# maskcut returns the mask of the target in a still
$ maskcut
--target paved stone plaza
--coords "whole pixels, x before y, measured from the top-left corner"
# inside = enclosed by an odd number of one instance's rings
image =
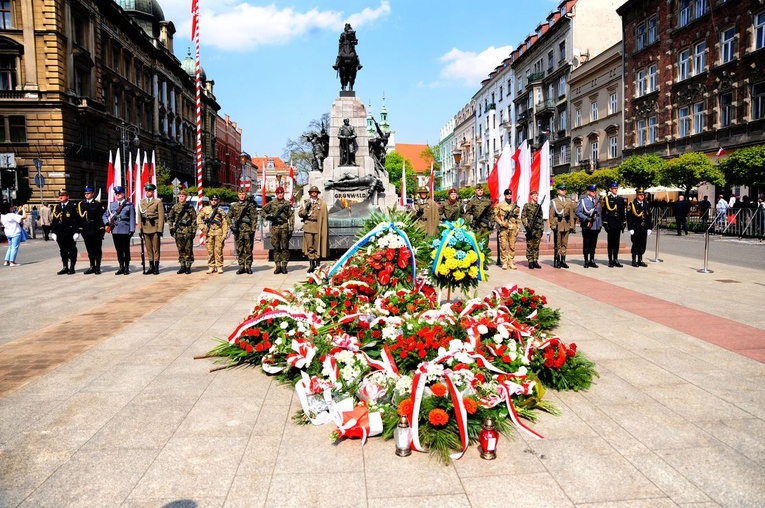
[[[290,387],[279,384],[253,367],[209,373],[214,361],[192,359],[214,347],[213,337],[225,337],[246,314],[263,287],[286,288],[304,277],[307,263],[291,263],[290,275],[272,275],[273,266],[258,260],[253,274],[205,275],[200,251],[192,275],[175,275],[175,261],[164,262],[160,276],[114,276],[110,265],[101,276],[56,276],[57,259],[0,270],[5,289],[3,326],[0,330],[0,506],[170,507],[298,506],[302,507],[681,506],[762,506],[765,491],[765,272],[717,264],[713,274],[699,274],[699,260],[664,254],[665,262],[644,268],[582,269],[581,256],[572,255],[571,270],[552,270],[550,258],[542,259],[543,270],[502,271],[493,265],[481,293],[508,282],[533,287],[563,312],[558,334],[595,360],[601,376],[589,392],[548,394],[563,410],[559,417],[542,414],[534,428],[547,438],[537,442],[520,435],[500,441],[497,461],[483,461],[474,446],[455,464],[443,467],[423,454],[397,458],[392,442],[373,438],[363,448],[358,440],[330,444],[330,427],[300,427],[290,421],[299,404]]]

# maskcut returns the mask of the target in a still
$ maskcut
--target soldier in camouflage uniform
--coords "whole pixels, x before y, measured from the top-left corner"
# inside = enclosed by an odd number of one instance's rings
[[[197,220],[198,225],[204,235],[208,254],[208,267],[207,274],[211,274],[217,271],[218,275],[223,273],[223,248],[225,239],[228,234],[228,223],[226,213],[219,206],[219,195],[213,195],[210,199],[210,204],[204,207],[198,215]]]
[[[468,204],[466,210],[466,214],[470,220],[471,226],[479,236],[488,236],[493,228],[493,219],[491,198],[484,196],[484,190],[482,185],[477,185],[475,191],[475,195]]]
[[[537,201],[539,192],[535,190],[530,193],[529,202],[524,205],[521,216],[521,221],[525,228],[526,232],[526,255],[530,269],[542,269],[541,265],[538,263],[539,251],[539,246],[542,234],[544,230],[544,221],[541,206]]]
[[[515,270],[517,267],[514,262],[516,238],[520,228],[520,209],[516,203],[512,202],[512,192],[509,188],[504,191],[504,201],[500,202],[494,209],[494,217],[498,227],[499,253],[502,264],[502,269],[505,270],[509,268]]]
[[[246,188],[238,188],[238,202],[231,205],[228,215],[228,221],[230,229],[234,235],[235,239],[235,244],[239,268],[236,274],[241,274],[245,273],[252,274],[253,248],[258,215],[256,206],[248,196]]]
[[[194,260],[193,249],[193,243],[197,228],[197,213],[193,206],[187,202],[188,196],[188,192],[184,189],[179,191],[178,202],[171,209],[168,214],[168,221],[170,225],[170,233],[175,239],[178,252],[180,268],[177,272],[179,274],[191,274],[191,266]]]
[[[261,215],[264,219],[270,221],[271,241],[273,249],[273,259],[275,263],[275,267],[274,274],[288,274],[287,266],[289,259],[289,243],[294,227],[294,216],[290,203],[284,199],[284,188],[280,186],[276,190],[276,199],[269,202],[262,208]]]
[[[442,204],[440,208],[442,220],[447,221],[454,221],[462,216],[462,203],[459,201],[457,189],[451,188],[448,194],[448,201]]]

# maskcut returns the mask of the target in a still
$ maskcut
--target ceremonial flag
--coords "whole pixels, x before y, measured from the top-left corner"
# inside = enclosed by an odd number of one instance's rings
[[[517,204],[522,207],[528,200],[529,188],[531,173],[531,160],[532,160],[530,148],[527,140],[524,140],[519,147],[519,151],[514,170],[511,179],[510,187],[513,191],[513,197]]]
[[[406,183],[405,164],[404,160],[402,168],[401,186],[400,205],[405,208],[407,204],[406,189]]]
[[[726,154],[725,150],[720,146],[718,149],[718,152],[717,150],[716,155],[718,158],[721,157]]]
[[[430,179],[429,183],[430,197],[431,200],[434,199],[434,178],[433,161],[431,162],[430,173]]]
[[[266,206],[265,205],[267,201],[266,184],[266,165],[265,163],[261,165],[262,167],[262,177],[261,186],[262,202],[262,206]]]
[[[151,183],[156,187],[154,188],[158,188],[157,183],[156,165],[155,152],[156,151],[152,150],[151,163],[150,170],[151,168]],[[155,198],[158,195],[155,190]]]
[[[549,142],[546,140],[541,149],[535,152],[532,159],[530,176],[529,193],[535,190],[539,192],[538,201],[540,204],[544,195],[549,199],[550,187],[550,165]],[[543,207],[542,214],[544,219],[549,219],[549,207]]]
[[[109,154],[109,160],[107,170],[107,178],[106,182],[107,188],[107,197],[109,203],[115,200],[113,190],[114,184],[114,166],[112,152],[110,149]]]
[[[119,149],[116,150],[114,165],[114,173],[113,186],[122,186],[122,170],[121,166],[120,153]]]
[[[510,188],[511,177],[512,173],[512,166],[511,161],[514,160],[515,155],[511,156],[509,151],[511,150],[509,141],[505,143],[500,155],[495,162],[494,166],[488,178],[489,190],[492,202],[497,202],[503,199],[503,193],[505,189]]]
[[[294,186],[295,180],[294,169],[291,164],[289,170],[289,190],[288,199],[290,203],[294,205]]]

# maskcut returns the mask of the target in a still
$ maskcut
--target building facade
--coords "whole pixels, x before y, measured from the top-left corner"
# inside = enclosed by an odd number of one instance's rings
[[[227,188],[234,189],[238,187],[241,182],[247,181],[252,182],[252,175],[248,174],[247,167],[249,162],[249,155],[245,159],[244,165],[240,159],[242,152],[242,130],[230,118],[228,114],[223,117],[217,116],[216,121],[216,158],[221,161],[219,173],[220,186]]]
[[[714,161],[719,147],[724,147],[728,153],[738,148],[762,143],[765,138],[765,4],[758,0],[629,0],[617,10],[622,20],[625,58],[624,75],[625,156],[636,154],[655,154],[664,157],[673,157],[689,151],[704,152]]]
[[[453,155],[457,149],[458,151],[455,134],[456,117],[449,120],[441,129],[439,140],[440,173],[440,178],[437,179],[437,190],[446,189],[450,189],[458,186],[458,166]]]
[[[86,184],[104,188],[110,151],[140,148],[142,152],[155,151],[157,163],[170,169],[172,177],[196,182],[195,149],[195,85],[193,79],[173,54],[172,40],[175,30],[173,23],[165,20],[157,1],[19,0],[0,4],[0,139],[0,152],[13,153],[20,177],[34,184],[34,159],[42,160],[43,199],[51,200],[62,186],[72,188],[75,197]],[[213,94],[213,82],[205,82],[202,113],[205,180],[212,185],[217,179],[218,162],[214,149],[218,105]]]
[[[562,159],[570,164],[572,171],[583,170],[591,172],[597,169],[617,166],[622,162],[623,132],[623,121],[622,42],[621,40],[595,57],[581,64],[571,72],[569,80],[569,101],[573,119],[571,127],[571,146],[560,145],[559,152],[552,157],[560,165]],[[566,151],[572,155],[569,162]]]
[[[457,173],[456,179],[456,183],[458,187],[476,186],[479,182],[476,167],[476,152],[475,148],[477,144],[476,129],[475,102],[471,101],[460,110],[454,118],[455,122],[454,133],[454,150],[452,153],[452,157],[455,161]]]

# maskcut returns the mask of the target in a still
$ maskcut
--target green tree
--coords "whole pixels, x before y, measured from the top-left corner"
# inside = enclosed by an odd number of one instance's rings
[[[411,197],[415,195],[417,190],[417,178],[413,170],[412,163],[397,152],[394,151],[387,154],[385,166],[389,176],[389,180],[398,193],[400,190],[401,178],[403,165],[406,160],[406,179],[407,197]]]
[[[594,171],[589,177],[590,184],[595,184],[600,189],[607,189],[612,182],[619,182],[620,178],[620,171],[616,168],[607,168]]]
[[[693,152],[683,154],[676,158],[666,161],[663,169],[658,176],[658,180],[661,185],[668,186],[674,186],[682,188],[687,196],[692,188],[702,183],[707,182],[717,186],[722,186],[724,183],[724,177],[722,171],[711,163],[708,157],[702,153]]]
[[[170,183],[171,171],[169,167],[162,164],[157,164],[156,168],[157,178],[157,186],[165,185]]]
[[[765,187],[765,145],[758,145],[738,150],[728,157],[718,162],[718,166],[724,174],[725,180],[728,184],[737,185],[745,185],[753,187]]]
[[[554,176],[554,186],[561,184],[565,184],[567,187],[567,192],[570,193],[582,194],[591,182],[591,177],[583,171],[577,171],[572,173],[563,173]]]
[[[647,188],[653,186],[667,161],[656,155],[629,156],[618,168],[625,185]]]

